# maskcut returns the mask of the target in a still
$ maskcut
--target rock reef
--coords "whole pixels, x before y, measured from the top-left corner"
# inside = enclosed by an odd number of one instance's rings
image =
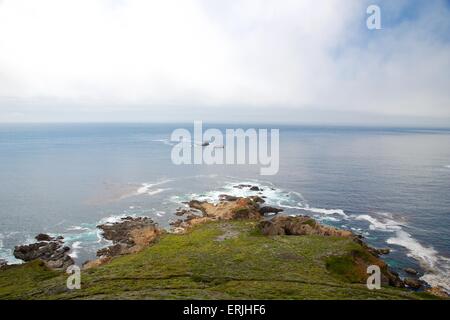
[[[112,257],[139,252],[143,249],[156,241],[161,232],[156,223],[151,219],[147,217],[126,217],[115,223],[107,223],[96,226],[102,230],[102,236],[106,239],[112,241],[112,245],[97,251],[97,259],[93,261],[88,261],[83,264],[83,268],[87,269],[101,265],[108,262]]]
[[[69,255],[70,248],[68,246],[64,246],[63,238],[61,237],[53,238],[46,234],[40,234],[35,238],[38,242],[26,245],[16,246],[13,253],[16,258],[27,262],[38,259],[43,261],[48,268],[60,270],[59,269],[65,270],[69,266],[74,264],[74,260]]]

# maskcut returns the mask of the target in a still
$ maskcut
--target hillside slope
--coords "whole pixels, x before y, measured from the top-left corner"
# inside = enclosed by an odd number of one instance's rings
[[[246,220],[210,222],[196,226],[186,234],[163,234],[157,243],[138,253],[117,257],[109,263],[99,267],[82,271],[82,288],[78,290],[67,290],[66,285],[67,274],[47,269],[44,264],[36,260],[19,266],[10,266],[0,273],[0,299],[269,299],[411,299],[432,298],[428,294],[390,287],[383,287],[379,290],[370,291],[356,275],[360,274],[359,267],[352,257],[358,252],[364,256],[365,248],[348,238],[310,235],[304,236],[263,236],[257,226],[257,222]]]

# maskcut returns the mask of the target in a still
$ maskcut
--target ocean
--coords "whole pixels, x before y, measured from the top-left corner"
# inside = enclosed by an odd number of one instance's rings
[[[392,252],[383,258],[395,270],[404,276],[404,268],[411,267],[420,271],[424,281],[450,290],[450,130],[390,128],[312,127],[262,124],[258,125],[203,125],[224,131],[228,128],[276,128],[280,130],[280,165],[278,174],[271,176],[260,176],[260,165],[174,165],[171,160],[172,143],[169,138],[175,128],[192,129],[192,124],[0,124],[0,259],[5,259],[11,263],[19,263],[12,254],[15,245],[34,242],[34,237],[40,232],[64,236],[67,245],[71,247],[71,254],[78,264],[95,257],[96,250],[108,244],[100,235],[96,225],[130,215],[151,217],[163,227],[169,227],[169,222],[177,219],[174,213],[187,199],[196,198],[217,201],[219,194],[251,195],[256,192],[232,187],[237,184],[248,183],[260,186],[267,203],[284,208],[284,214],[307,214],[327,224],[348,229],[363,235],[368,243],[375,247],[389,247]]]

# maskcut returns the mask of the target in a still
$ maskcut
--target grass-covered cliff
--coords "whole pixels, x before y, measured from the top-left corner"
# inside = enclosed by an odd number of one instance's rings
[[[0,272],[0,299],[420,299],[433,297],[427,294],[386,286],[379,290],[369,291],[364,283],[362,265],[372,259],[366,248],[347,237],[313,235],[293,236],[284,235],[270,236],[262,235],[257,221],[247,220],[219,220],[193,226],[186,234],[162,234],[156,243],[137,253],[116,257],[108,264],[82,271],[82,289],[69,291],[66,287],[67,274],[49,269],[38,259],[19,266],[10,266]]]

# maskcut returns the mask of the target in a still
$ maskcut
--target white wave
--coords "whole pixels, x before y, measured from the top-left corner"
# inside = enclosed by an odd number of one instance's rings
[[[72,244],[71,249],[71,253],[70,251],[69,256],[75,259],[78,258],[79,250],[80,249],[82,248],[81,243],[81,241],[76,241]]]
[[[159,188],[152,190],[153,187],[168,183],[174,180],[170,179],[166,179],[168,180],[164,180],[154,183],[142,183],[140,187],[136,190],[136,195],[140,195],[144,194],[151,195],[155,195],[159,193],[163,192],[167,190],[170,190],[170,188]]]
[[[450,259],[439,255],[437,251],[432,247],[425,247],[415,239],[408,233],[402,230],[398,230],[395,237],[388,238],[386,243],[401,246],[407,249],[408,251],[407,255],[417,260],[425,271],[425,274],[420,278],[432,286],[440,287],[450,294]]]
[[[90,228],[79,226],[71,226],[66,229],[68,231],[86,231],[90,230]]]
[[[323,221],[331,221],[336,222],[340,221],[340,219],[330,216],[326,216],[314,215],[314,217],[316,220]]]
[[[137,216],[134,214],[121,214],[119,215],[113,215],[106,217],[102,218],[98,223],[99,225],[104,224],[113,224],[119,222],[124,218],[128,217],[129,216],[134,218]]]
[[[362,215],[352,216],[355,220],[366,221],[370,222],[369,228],[370,230],[374,230],[390,232],[396,231],[402,229],[401,224],[391,219],[383,218],[383,222],[378,219],[374,217],[364,214]]]
[[[315,213],[317,213],[327,215],[339,215],[344,217],[346,218],[349,216],[341,209],[333,209],[317,208],[306,206],[301,209]]]
[[[172,146],[176,144],[168,139],[155,139],[151,141],[156,142],[160,142],[166,145]]]

